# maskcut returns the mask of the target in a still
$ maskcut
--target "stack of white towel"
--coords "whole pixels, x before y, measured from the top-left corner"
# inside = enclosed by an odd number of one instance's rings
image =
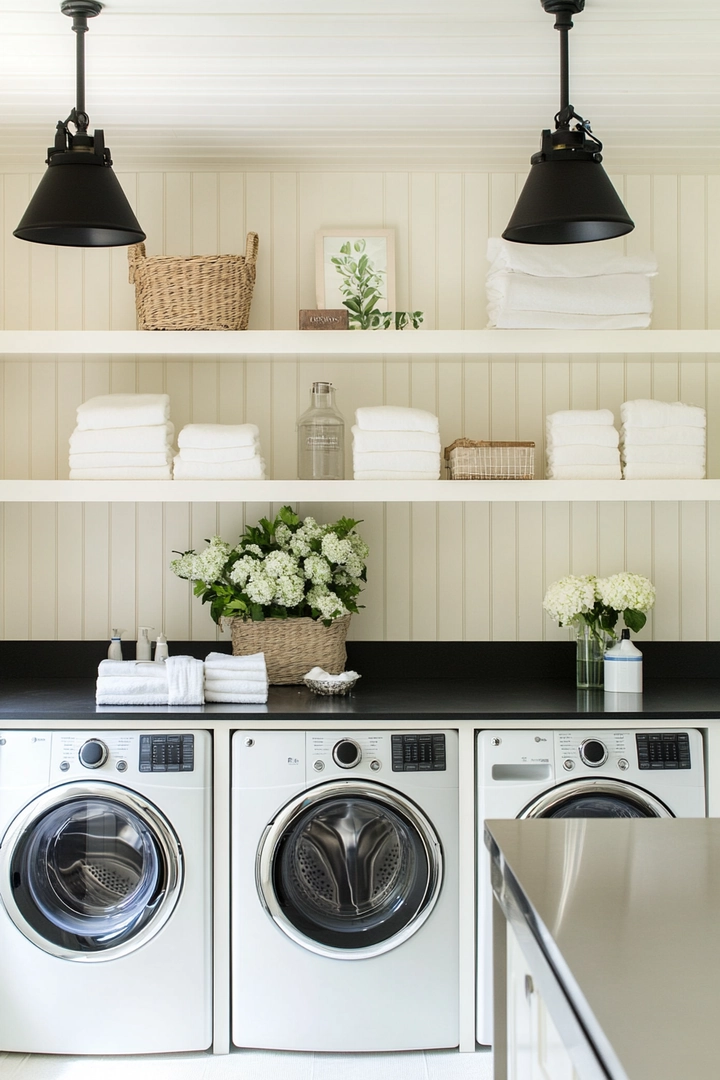
[[[70,438],[70,479],[171,479],[174,427],[169,421],[169,396],[165,394],[111,394],[92,398],[77,407],[77,425]]]
[[[624,402],[621,407],[621,450],[623,462],[623,474],[626,479],[658,479],[675,478],[704,479],[706,474],[706,414],[704,408],[683,404],[640,399]]]
[[[236,656],[212,651],[205,659],[205,673],[204,678],[205,698],[207,702],[250,703],[266,703],[268,696],[268,679],[264,653]]]
[[[99,665],[96,686],[96,704],[101,705],[171,705],[175,706],[199,704],[204,703],[203,688],[203,662],[190,656],[172,656],[163,662],[147,661],[125,661],[103,660]]]
[[[547,464],[546,475],[548,479],[621,479],[620,453],[618,448],[619,434],[614,426],[614,415],[609,409],[595,410],[570,410],[554,412],[546,417],[546,450]]]
[[[231,479],[265,479],[265,461],[261,458],[258,427],[252,424],[233,425],[217,424],[191,424],[182,428],[178,436],[179,453],[174,460],[174,479],[181,480]]]
[[[649,327],[652,310],[650,277],[657,273],[657,262],[653,254],[625,256],[618,252],[612,241],[563,245],[532,245],[513,243],[497,238],[489,238],[487,256],[490,266],[487,279],[489,327],[510,328],[624,329]]]
[[[355,414],[356,422],[352,429],[354,479],[440,479],[441,449],[438,418],[429,412],[417,409],[393,406],[359,407]]]

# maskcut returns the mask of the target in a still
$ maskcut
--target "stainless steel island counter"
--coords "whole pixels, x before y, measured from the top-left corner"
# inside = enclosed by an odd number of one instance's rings
[[[508,1017],[497,1007],[496,1077],[577,1076],[580,1080],[668,1080],[709,1078],[720,1075],[720,819],[611,820],[597,819],[486,821],[484,838],[491,853],[495,899],[496,1005],[508,1002]],[[560,1038],[566,1052],[565,1064],[554,1051],[548,1029]],[[505,958],[504,919],[507,923],[508,962]]]

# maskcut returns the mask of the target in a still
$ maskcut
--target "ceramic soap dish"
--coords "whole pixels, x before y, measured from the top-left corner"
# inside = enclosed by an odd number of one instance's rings
[[[314,693],[324,696],[346,695],[352,690],[361,676],[355,671],[346,671],[336,675],[331,674],[316,666],[303,677],[303,683]]]

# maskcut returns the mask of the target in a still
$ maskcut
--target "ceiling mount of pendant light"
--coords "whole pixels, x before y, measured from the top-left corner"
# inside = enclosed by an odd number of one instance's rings
[[[589,123],[576,113],[569,99],[568,33],[573,26],[572,16],[584,10],[585,0],[540,0],[545,11],[555,16],[555,28],[560,32],[561,50],[561,107],[555,118],[555,131],[543,130],[541,150],[531,157],[531,169],[503,237],[509,241],[534,244],[566,244],[604,240],[629,233],[635,227],[602,165],[602,144],[591,131]]]
[[[144,240],[145,236],[113,171],[110,152],[104,143],[104,132],[98,128],[92,136],[88,134],[89,118],[85,110],[85,69],[84,36],[88,29],[87,19],[99,15],[103,5],[95,0],[64,0],[60,5],[62,13],[72,18],[72,29],[76,34],[76,104],[65,121],[58,121],[54,145],[48,149],[47,169],[14,233],[15,237],[32,242],[59,246],[104,247],[127,245]]]

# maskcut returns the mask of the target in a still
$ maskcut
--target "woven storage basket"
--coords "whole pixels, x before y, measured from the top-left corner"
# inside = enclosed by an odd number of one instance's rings
[[[269,684],[301,684],[304,676],[314,666],[322,667],[330,674],[338,674],[344,670],[346,659],[345,643],[351,615],[334,619],[328,628],[320,621],[309,618],[269,619],[259,622],[235,618],[230,620],[233,655],[247,655],[259,652],[264,652]]]
[[[256,263],[259,239],[256,233],[247,233],[246,255],[217,255],[184,257],[168,256],[146,257],[144,242],[128,247],[129,281],[135,284],[137,323],[139,330],[247,330],[256,271]]]
[[[517,480],[534,479],[534,442],[511,442],[475,441],[463,438],[457,440],[444,450],[444,454],[450,479],[455,480],[473,479],[478,480],[510,479]]]

